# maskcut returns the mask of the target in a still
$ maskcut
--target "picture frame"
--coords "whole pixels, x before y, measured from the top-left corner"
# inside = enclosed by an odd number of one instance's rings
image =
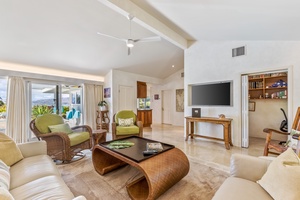
[[[248,108],[249,111],[253,111],[254,113],[255,110],[256,102],[252,101],[249,101]]]
[[[111,93],[110,88],[104,88],[104,98],[110,98],[111,97]]]
[[[159,94],[154,94],[154,100],[159,100]]]

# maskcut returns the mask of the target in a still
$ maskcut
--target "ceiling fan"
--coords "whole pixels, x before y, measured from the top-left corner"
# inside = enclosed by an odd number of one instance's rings
[[[113,35],[108,35],[103,33],[97,32],[97,34],[107,37],[119,40],[125,42],[128,49],[128,54],[129,56],[131,52],[131,48],[133,48],[135,43],[140,42],[152,42],[159,41],[162,39],[159,36],[147,37],[146,38],[134,39],[131,38],[131,24],[132,20],[134,17],[133,15],[129,14],[127,17],[130,22],[130,31],[129,38],[127,39],[120,38],[112,36]]]

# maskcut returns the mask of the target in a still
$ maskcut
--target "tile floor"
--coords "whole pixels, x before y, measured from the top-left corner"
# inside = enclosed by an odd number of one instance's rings
[[[174,145],[185,153],[189,159],[200,160],[205,162],[210,165],[216,165],[223,166],[228,169],[230,162],[230,158],[233,153],[247,154],[254,156],[262,156],[263,152],[265,139],[255,138],[250,138],[250,143],[249,148],[232,147],[230,150],[226,150],[223,142],[198,138],[186,141],[184,135],[184,127],[179,126],[165,125],[157,124],[153,124],[151,128],[144,128],[144,137],[147,138],[167,143]],[[112,134],[108,133],[107,140],[111,140],[111,135]]]

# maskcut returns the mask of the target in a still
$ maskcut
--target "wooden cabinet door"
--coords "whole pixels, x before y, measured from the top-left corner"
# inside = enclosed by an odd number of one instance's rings
[[[147,96],[147,87],[146,82],[143,82],[137,81],[137,98],[146,98]]]
[[[147,124],[151,125],[152,123],[152,110],[150,110],[146,112],[147,118],[146,116],[147,122]]]

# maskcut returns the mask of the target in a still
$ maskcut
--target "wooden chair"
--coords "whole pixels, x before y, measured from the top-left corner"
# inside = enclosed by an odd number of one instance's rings
[[[137,117],[135,113],[131,110],[123,110],[118,112],[113,116],[112,131],[112,138],[115,139],[127,137],[132,136],[136,136],[143,137],[143,124],[141,121],[137,121]],[[129,118],[133,118],[133,124],[129,125],[120,125],[120,119],[131,119]]]
[[[264,156],[268,156],[269,153],[278,155],[285,151],[288,147],[278,144],[278,140],[277,143],[271,141],[272,134],[274,133],[284,135],[290,135],[290,133],[284,132],[279,131],[274,129],[268,128],[266,128],[262,131],[266,133],[267,133],[265,145],[264,152]],[[294,119],[292,127],[292,129],[300,131],[300,107],[298,107],[297,112]],[[271,151],[269,150],[274,150],[277,152]]]
[[[53,132],[48,129],[56,125],[65,125],[62,117],[58,115],[54,114],[46,114],[33,119],[30,123],[30,128],[31,130],[39,140],[45,140],[47,143],[47,153],[52,159],[62,161],[63,163],[67,163],[73,161],[83,158],[86,155],[80,151],[86,149],[91,149],[93,140],[92,134],[92,130],[89,126],[85,125],[77,126],[71,128],[68,126],[69,131],[66,131],[57,129]]]

